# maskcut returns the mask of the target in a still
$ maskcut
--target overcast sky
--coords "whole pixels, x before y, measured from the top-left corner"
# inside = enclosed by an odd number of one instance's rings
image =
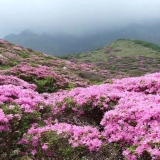
[[[26,29],[31,29],[36,33],[40,33],[44,32],[49,33],[65,33],[78,35],[90,33],[99,31],[105,29],[112,29],[120,26],[124,26],[130,23],[142,23],[142,22],[160,18],[160,0],[0,0],[0,38],[3,38],[5,35],[13,33],[17,34]]]

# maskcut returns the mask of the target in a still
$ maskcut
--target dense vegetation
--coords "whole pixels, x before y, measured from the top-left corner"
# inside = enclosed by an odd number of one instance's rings
[[[150,48],[156,51],[160,52],[160,46],[152,43],[139,40],[132,40],[137,44],[139,44],[145,47]]]
[[[114,77],[118,75],[129,76],[139,76],[148,73],[153,73],[159,71],[160,67],[159,62],[160,64],[160,46],[147,42],[138,40],[118,39],[118,40],[113,42],[109,45],[90,52],[82,53],[76,55],[72,54],[73,55],[63,56],[62,58],[69,60],[80,62],[90,63],[94,63],[99,70],[107,70],[108,72],[102,74],[107,76],[108,77]]]
[[[119,78],[109,78],[101,76],[109,71],[98,68],[94,63],[71,62],[53,57],[18,46],[13,45],[6,41],[0,40],[1,47],[0,48],[1,63],[0,74],[0,159],[5,160],[59,160],[107,160],[124,160],[156,160],[160,159],[160,89],[160,72],[152,73],[137,77]]]

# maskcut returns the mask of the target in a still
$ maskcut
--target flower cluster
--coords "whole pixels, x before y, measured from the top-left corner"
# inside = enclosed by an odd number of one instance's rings
[[[11,84],[16,86],[20,86],[26,89],[30,89],[35,90],[36,86],[35,84],[30,84],[23,80],[14,76],[0,75],[0,85],[7,85]]]
[[[27,63],[24,63],[24,62],[16,66],[11,68],[7,73],[10,74],[17,76],[22,79],[31,83],[42,85],[38,83],[46,83],[43,80],[48,77],[50,77],[52,80],[52,84],[49,84],[56,87],[54,88],[64,88],[68,87],[68,80],[64,78],[64,77],[57,74],[50,68],[46,66],[38,65],[35,67],[33,67]]]
[[[145,76],[137,77],[132,77],[120,79],[115,79],[113,80],[113,84],[116,88],[121,89],[125,91],[127,90],[128,91],[143,92],[147,94],[160,94],[160,73],[155,73],[151,74],[146,74]]]
[[[55,138],[54,140],[53,137],[55,135],[67,140],[70,145],[74,148],[79,147],[85,147],[89,149],[91,151],[97,150],[97,151],[101,148],[102,144],[102,142],[98,137],[100,136],[100,132],[97,129],[90,126],[83,126],[85,127],[72,125],[65,123],[60,123],[56,122],[54,125],[50,125],[43,127],[36,127],[36,124],[31,127],[28,131],[28,132],[27,136],[26,133],[23,138],[19,141],[19,144],[22,144],[26,146],[26,148],[30,150],[32,154],[33,149],[35,151],[34,154],[37,153],[40,148],[46,151],[46,155],[48,151],[49,152],[52,153],[53,156],[55,148],[51,145],[54,145],[55,141],[58,140]],[[52,140],[50,139],[53,139],[53,142],[51,143],[47,143]]]
[[[160,125],[159,127],[160,119],[159,115],[160,113],[160,104],[159,106],[160,96],[158,95],[146,95],[142,93],[138,93],[132,92],[131,93],[127,93],[126,96],[122,97],[119,101],[114,110],[109,110],[111,111],[106,112],[101,122],[101,124],[104,128],[104,132],[102,134],[106,139],[109,142],[115,142],[124,146],[124,154],[127,158],[128,159],[136,159],[142,155],[146,150],[154,159],[159,159],[160,153],[159,147],[160,141],[159,136],[160,138]],[[126,154],[126,150],[127,152],[129,154]]]
[[[16,81],[12,84],[8,84],[0,85],[0,107],[1,105],[0,112],[0,155],[1,159],[13,156],[14,151],[18,149],[19,151],[19,147],[17,147],[18,142],[21,138],[24,132],[25,134],[29,128],[30,128],[32,123],[37,122],[41,122],[41,118],[42,120],[44,115],[46,119],[47,117],[50,112],[50,104],[40,95],[31,88],[30,90],[30,84],[27,85],[22,83],[22,86],[15,86],[17,85]],[[14,77],[11,77],[10,80],[14,80]],[[23,82],[21,79],[20,83]],[[28,89],[24,89],[27,88],[28,86]],[[19,78],[15,79],[16,80]]]
[[[109,143],[116,143],[122,146],[124,155],[128,159],[136,159],[142,156],[147,152],[154,159],[159,159],[160,153],[160,147],[159,149],[160,141],[160,108],[159,81],[160,73],[155,73],[153,74],[149,74],[142,77],[130,78],[124,78],[120,80],[113,80],[113,84],[104,84],[97,86],[96,85],[85,88],[76,88],[67,93],[55,94],[51,97],[48,96],[48,100],[54,104],[54,114],[58,114],[64,112],[69,109],[69,110],[74,112],[78,112],[80,116],[84,114],[88,114],[88,110],[92,113],[91,111],[96,108],[103,111],[104,115],[99,123],[103,126],[103,132],[101,132],[101,136]],[[60,95],[60,98],[57,97]],[[96,115],[93,116],[96,118]]]
[[[1,159],[5,159],[7,157],[11,158],[15,156],[21,156],[25,155],[31,157],[33,156],[38,159],[41,159],[45,157],[52,157],[57,158],[61,155],[72,160],[72,156],[78,152],[85,153],[90,151],[95,152],[101,151],[104,146],[109,143],[121,146],[123,155],[129,160],[143,159],[146,155],[156,160],[160,159],[160,89],[160,72],[139,77],[131,78],[113,79],[111,83],[90,86],[85,88],[79,87],[69,90],[60,90],[55,93],[46,93],[40,94],[34,90],[36,86],[13,76],[0,76],[0,155]],[[55,83],[59,84],[66,83],[66,81],[51,71],[49,67],[43,66],[33,67],[24,63],[17,68],[15,67],[9,71],[16,75],[26,76],[28,78],[32,77],[42,78],[48,76],[49,74],[57,80]],[[86,123],[80,123],[81,121],[90,120]]]
[[[49,95],[47,97],[49,101],[51,101],[54,106],[53,110],[56,115],[58,111],[59,112],[60,112],[66,109],[68,110],[70,107],[70,110],[76,112],[80,114],[84,114],[85,111],[89,109],[90,110],[91,110],[97,107],[101,110],[103,110],[105,111],[112,108],[112,105],[117,103],[118,100],[121,96],[121,91],[115,88],[115,89],[109,84],[105,84],[97,86],[98,85],[96,85],[85,88],[76,88],[67,93],[63,91],[60,97],[59,94]]]
[[[16,50],[20,51],[24,49],[20,46],[14,46],[13,49]]]
[[[0,39],[0,44],[8,44],[8,41],[7,41]]]

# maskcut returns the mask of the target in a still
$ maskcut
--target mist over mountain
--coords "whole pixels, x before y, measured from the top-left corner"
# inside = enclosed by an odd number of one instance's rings
[[[11,42],[17,44],[21,45],[25,47],[29,48],[49,54],[59,56],[68,54],[85,52],[96,49],[108,44],[117,39],[123,38],[144,40],[150,42],[158,44],[160,44],[160,31],[159,29],[160,25],[160,21],[158,18],[157,20],[153,20],[145,23],[139,24],[141,23],[132,23],[124,27],[119,28],[112,30],[103,30],[95,32],[89,33],[91,34],[86,33],[86,35],[81,36],[77,36],[64,33],[51,34],[47,33],[37,34],[30,30],[25,30],[23,31],[19,34],[10,34],[4,37],[3,39]]]

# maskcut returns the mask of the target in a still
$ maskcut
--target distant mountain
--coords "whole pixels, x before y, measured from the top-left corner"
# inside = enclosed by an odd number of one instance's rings
[[[54,36],[44,33],[40,35],[34,33],[34,32],[27,30],[24,31],[17,35],[13,34],[8,35],[3,38],[5,40],[7,40],[13,43],[21,45],[25,47],[34,49],[35,50],[50,54],[51,55],[57,55],[57,56],[71,53],[75,53],[84,52],[89,50],[95,47],[98,48],[99,46],[99,45],[97,46],[92,39],[92,38],[89,37],[85,38],[79,38],[67,35],[56,35]]]
[[[22,45],[22,46],[46,53],[53,55],[59,56],[74,53],[78,53],[85,52],[96,49],[103,46],[108,44],[113,41],[121,38],[145,40],[146,41],[158,44],[160,44],[160,21],[156,20],[149,23],[137,24],[131,24],[125,27],[116,29],[117,30],[111,31],[100,31],[96,33],[93,33],[90,35],[83,36],[79,37],[68,35],[62,34],[52,35],[44,33],[40,35],[36,34],[32,31],[28,30],[26,30],[17,35],[13,34],[7,35],[2,39],[7,40],[13,43]]]

